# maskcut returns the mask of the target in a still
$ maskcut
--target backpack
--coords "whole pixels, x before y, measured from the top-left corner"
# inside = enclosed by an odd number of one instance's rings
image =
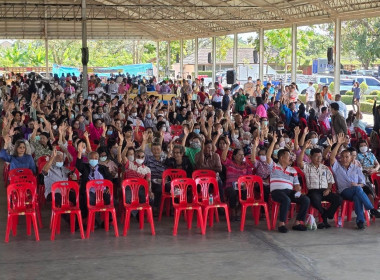
[[[317,230],[317,226],[314,216],[310,214],[308,214],[306,219],[306,223],[305,224],[308,230]]]

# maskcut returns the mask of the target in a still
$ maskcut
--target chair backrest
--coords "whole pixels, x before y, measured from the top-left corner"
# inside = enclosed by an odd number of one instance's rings
[[[193,171],[192,175],[192,179],[194,180],[199,177],[211,177],[216,178],[216,172],[212,170],[208,170],[204,169],[205,170],[197,170]]]
[[[187,203],[187,194],[189,186],[191,188],[192,202],[194,203],[198,201],[197,196],[197,191],[195,182],[193,179],[185,178],[177,178],[179,179],[174,179],[171,183],[171,191],[172,201],[173,205],[186,205]],[[175,199],[178,198],[178,201]]]
[[[3,180],[5,187],[7,186],[9,173],[10,168],[10,164],[6,162],[4,162],[3,167]]]
[[[31,169],[25,168],[15,168],[17,169],[13,169],[9,171],[9,175],[8,176],[11,181],[12,177],[16,177],[22,175],[29,175],[34,176],[34,175]]]
[[[242,176],[238,178],[238,185],[239,201],[242,202],[242,201],[247,202],[264,202],[264,198],[263,181],[261,177],[256,175],[248,175],[246,176]],[[259,192],[258,197],[256,196],[255,198],[255,191],[254,189],[256,182],[259,186]],[[245,200],[242,199],[242,189],[246,189],[247,193],[247,196]]]
[[[165,185],[166,181],[172,181],[173,179],[180,178],[186,178],[187,176],[186,171],[185,171],[181,169],[168,169],[164,171],[162,175],[162,192],[165,193]]]
[[[49,156],[43,156],[39,157],[37,161],[37,165],[39,169],[39,173],[41,171],[43,167],[49,160]],[[40,167],[40,166],[42,166],[41,170]]]
[[[10,184],[28,183],[37,186],[37,178],[34,176],[30,175],[26,175],[22,174],[23,175],[15,176],[10,178]]]
[[[26,210],[28,208],[35,208],[36,200],[36,185],[28,183],[19,183],[13,184],[8,185],[7,190],[7,197],[8,211],[17,211],[21,212]]]
[[[79,207],[79,186],[77,182],[71,181],[60,181],[52,184],[51,190],[52,198],[52,210],[56,210],[73,207],[69,199],[70,197],[70,192],[76,193],[75,194],[75,206]],[[60,205],[56,205],[55,198],[55,193],[60,193],[61,195],[61,203]]]
[[[198,178],[194,179],[196,186],[200,186],[201,188],[200,193],[202,202],[208,202],[209,200],[209,195],[210,185],[214,186],[213,187],[212,196],[213,194],[213,199],[214,203],[219,203],[220,201],[220,197],[218,185],[218,182],[215,177],[196,177]]]
[[[171,134],[174,136],[180,136],[182,134],[183,130],[183,129],[182,125],[172,125],[170,126],[171,132]]]
[[[319,125],[321,129],[321,134],[326,135],[327,135],[328,131],[328,129],[326,125],[323,121],[319,121]]]
[[[123,180],[122,184],[122,188],[123,200],[124,206],[135,205],[136,205],[140,204],[139,197],[139,191],[142,186],[144,189],[145,201],[149,203],[149,190],[148,183],[145,179],[139,178],[129,178],[131,179],[127,179]],[[126,188],[130,188],[131,192],[131,202],[127,204],[126,195]]]
[[[301,128],[303,131],[304,128],[308,126],[307,121],[305,118],[301,118],[299,119],[300,121]]]
[[[361,139],[367,140],[368,138],[368,137],[367,133],[360,128],[359,127],[355,127],[354,130],[355,130],[356,138]]]
[[[302,193],[307,194],[308,190],[306,183],[306,178],[304,173],[299,167],[295,166],[292,167],[296,170],[298,178],[302,180],[298,180],[300,181]]]
[[[380,197],[380,172],[375,173],[371,174],[371,180],[374,185],[375,185],[375,190],[377,198],[378,197]]]
[[[87,204],[88,208],[99,207],[105,206],[104,199],[103,197],[104,193],[109,193],[110,199],[110,204],[106,205],[108,206],[113,206],[113,183],[109,180],[91,180],[87,182],[86,187]],[[96,197],[95,205],[90,205],[90,192],[94,193]]]
[[[311,126],[309,130],[317,132],[317,134],[321,135],[319,134],[321,134],[321,130],[316,121],[314,120],[311,121]]]

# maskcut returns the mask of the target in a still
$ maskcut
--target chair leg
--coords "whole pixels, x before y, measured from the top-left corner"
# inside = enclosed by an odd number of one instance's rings
[[[28,215],[25,216],[26,220],[27,234],[29,237],[31,234],[31,217]]]
[[[148,211],[147,209],[148,218],[151,228],[151,234],[154,235],[155,235],[155,230],[153,216],[152,208],[150,207]]]
[[[188,229],[191,229],[192,228],[192,224],[193,212],[195,211],[191,210],[188,210],[187,213],[187,225]],[[202,227],[202,224],[201,225]]]
[[[212,227],[213,225],[214,212],[218,212],[216,210],[216,208],[211,208],[210,211],[209,223],[209,227]],[[207,225],[206,223],[205,227]]]
[[[204,216],[203,220],[205,224],[204,223],[204,227],[207,227],[207,221],[209,213],[209,209],[207,206],[204,210]],[[199,219],[196,220],[199,222]]]
[[[75,233],[75,220],[76,216],[75,218],[75,213],[70,213],[70,227],[71,233]]]
[[[139,227],[141,231],[144,227],[144,210],[140,210],[138,213],[139,217]]]
[[[125,218],[124,225],[123,236],[126,236],[127,232],[129,227],[130,219],[131,212],[128,210],[126,210],[125,213]]]
[[[90,211],[88,215],[87,228],[86,234],[86,238],[89,238],[90,237],[90,233],[92,229],[93,218],[93,214],[94,215],[92,211]]]
[[[159,213],[158,221],[161,221],[162,216],[163,212],[164,205],[165,201],[165,199],[163,196],[161,199]]]
[[[216,208],[215,215],[215,219],[218,224],[220,222],[219,217],[219,215],[217,210]]]
[[[260,216],[261,208],[260,206],[252,206],[253,210],[254,208],[254,213],[255,225],[258,225]]]
[[[9,242],[9,239],[10,231],[13,227],[13,217],[10,215],[8,215],[6,228],[5,241],[5,242]]]
[[[371,226],[370,225],[370,217],[368,212],[365,208],[364,210],[365,218],[366,219],[367,227]]]
[[[276,226],[276,224],[278,216],[278,208],[280,208],[276,205],[273,205],[272,208],[272,229],[275,230]]]
[[[56,219],[56,215],[53,211],[52,213],[51,222],[51,241],[54,241],[55,240],[55,236],[56,224],[55,226]]]
[[[206,228],[204,222],[203,223],[202,211],[203,210],[199,209],[197,211],[199,222],[200,220],[201,227],[201,231],[202,235],[205,235]],[[192,210],[191,212],[193,212]]]
[[[113,221],[113,225],[115,233],[115,237],[119,237],[119,233],[118,229],[117,220],[116,213],[115,209],[112,209],[112,210],[111,214],[112,212]]]
[[[346,215],[347,209],[347,203],[343,202],[341,214],[341,226],[343,229],[344,225],[344,220]]]
[[[244,229],[245,221],[246,217],[246,213],[247,209],[246,205],[243,204],[242,207],[241,212],[242,210],[241,216],[242,214],[241,218],[240,231],[243,231]]]
[[[81,239],[84,239],[85,238],[84,233],[82,218],[80,210],[78,213],[77,211],[77,218],[79,226],[80,231]]]
[[[57,234],[60,234],[61,228],[61,214],[60,214],[58,215],[57,216],[57,230],[56,228]]]
[[[271,226],[269,213],[268,211],[268,207],[266,204],[264,205],[263,206],[265,214],[265,219],[266,217],[268,231],[272,230],[271,229]]]
[[[229,215],[228,206],[224,206],[226,219],[228,232],[231,232],[230,221]]]
[[[38,219],[38,223],[40,228],[43,228],[41,213],[40,205],[37,204],[36,207],[36,214]]]
[[[175,214],[174,225],[173,232],[173,236],[176,236],[177,235],[178,227],[179,220],[180,216],[180,210],[176,209],[174,210]]]
[[[106,214],[104,215],[104,219],[105,231],[108,232],[109,230],[109,212],[107,211],[103,214]]]
[[[166,202],[166,216],[169,217],[170,215],[170,208],[171,202],[170,197],[167,197]]]
[[[35,235],[36,241],[39,241],[40,240],[39,235],[37,220],[37,219],[35,211],[32,215],[32,219]]]

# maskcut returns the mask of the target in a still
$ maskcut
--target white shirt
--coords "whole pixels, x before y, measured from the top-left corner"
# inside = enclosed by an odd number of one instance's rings
[[[316,92],[314,87],[313,86],[309,86],[306,90],[307,97],[307,101],[315,101],[315,94]]]

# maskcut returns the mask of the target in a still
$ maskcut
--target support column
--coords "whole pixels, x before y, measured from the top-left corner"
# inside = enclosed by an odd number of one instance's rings
[[[297,63],[297,26],[296,24],[292,24],[292,53],[291,68],[292,66],[291,80],[292,82],[296,82]]]
[[[213,83],[216,82],[216,37],[212,37],[212,81]]]
[[[195,39],[195,54],[194,61],[195,59],[194,66],[194,75],[195,75],[194,79],[198,77],[198,55],[199,41],[197,36]]]
[[[159,47],[160,43],[158,40],[156,43],[156,48],[157,52],[156,56],[156,60],[157,76],[157,83],[160,79],[158,78],[160,78],[159,73],[160,64],[159,55]]]
[[[48,41],[48,27],[47,20],[45,20],[44,23],[44,28],[45,46],[45,68],[46,78],[50,79],[49,65],[48,56],[49,52]],[[47,16],[47,12],[45,9],[45,17]],[[46,0],[44,2],[44,4],[46,4]]]
[[[264,29],[262,28],[260,28],[259,33],[259,78],[263,83],[264,73]]]
[[[337,18],[335,22],[335,58],[334,77],[334,94],[340,94],[340,64],[341,44],[341,19]]]
[[[88,95],[88,73],[87,66],[88,62],[87,60],[88,56],[87,40],[87,29],[86,8],[86,0],[82,0],[81,14],[82,16],[82,55],[83,53],[87,54],[83,60],[83,54],[82,56],[83,72],[82,88],[83,96],[86,100],[87,99]]]
[[[166,76],[169,77],[171,60],[170,55],[170,41],[167,41],[167,63]]]
[[[234,35],[233,53],[233,68],[236,72],[237,71],[238,57],[238,35],[236,32]]]
[[[183,61],[183,39],[180,39],[180,77],[185,78],[184,76]]]

